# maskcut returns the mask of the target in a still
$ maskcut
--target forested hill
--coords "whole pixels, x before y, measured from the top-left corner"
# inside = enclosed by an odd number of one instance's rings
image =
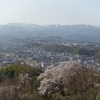
[[[98,59],[100,59],[100,50],[91,50],[83,48],[77,47],[79,46],[70,47],[62,45],[51,45],[47,44],[47,45],[42,46],[43,51],[44,50],[58,52],[66,52],[76,54],[85,55],[89,56],[93,56]]]

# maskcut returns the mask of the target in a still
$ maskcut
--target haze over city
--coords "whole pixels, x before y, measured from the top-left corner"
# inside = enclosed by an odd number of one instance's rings
[[[28,24],[32,23],[41,25],[46,24],[57,24],[66,25],[81,24],[85,24],[97,26],[100,26],[99,20],[100,16],[100,11],[99,13],[100,5],[99,7],[100,1],[100,0],[0,0],[0,24],[16,23],[21,22],[19,23],[24,23]]]

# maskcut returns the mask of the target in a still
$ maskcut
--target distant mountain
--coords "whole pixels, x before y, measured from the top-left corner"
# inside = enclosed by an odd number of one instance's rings
[[[99,26],[83,25],[84,24],[80,25],[41,25],[31,24],[27,25],[29,24],[17,23],[10,23],[6,25],[0,25],[0,34],[8,35],[10,36],[14,36],[20,38],[29,37],[35,35],[44,35],[57,36],[62,37],[69,40],[82,41],[95,42],[93,41],[98,42],[100,42],[100,28]]]

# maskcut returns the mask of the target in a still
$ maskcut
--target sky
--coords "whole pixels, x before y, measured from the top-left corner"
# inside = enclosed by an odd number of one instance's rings
[[[35,24],[43,25],[46,24],[58,24],[65,25],[82,24],[91,25],[100,26],[100,0],[0,0],[0,24],[17,23]]]

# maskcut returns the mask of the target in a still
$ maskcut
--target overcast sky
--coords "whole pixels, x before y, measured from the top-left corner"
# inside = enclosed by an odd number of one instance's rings
[[[63,25],[81,24],[86,24],[100,26],[100,0],[0,0],[0,24],[6,24],[10,22],[11,23],[16,23],[20,22],[21,23],[25,23],[30,24],[30,23],[43,25],[44,24],[59,24]]]

